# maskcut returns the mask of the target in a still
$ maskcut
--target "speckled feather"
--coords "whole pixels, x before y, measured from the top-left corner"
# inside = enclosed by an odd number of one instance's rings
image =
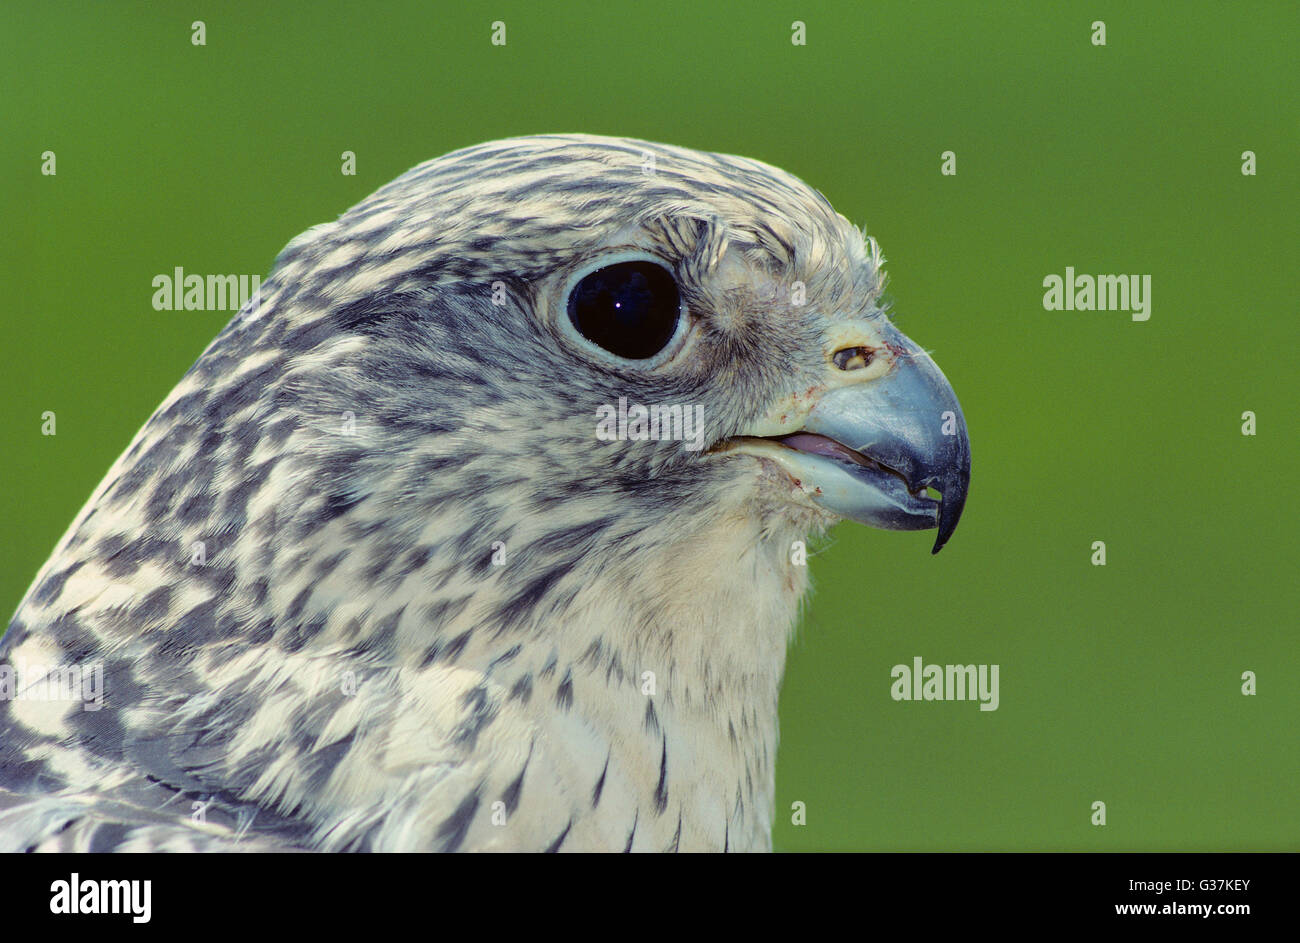
[[[769,404],[819,385],[828,324],[879,321],[880,253],[818,193],[784,172],[755,161],[624,139],[558,134],[490,142],[419,165],[333,221],[292,240],[256,298],[214,340],[111,469],[36,578],[0,646],[0,658],[17,663],[103,665],[105,708],[27,699],[0,701],[0,849],[159,850],[757,850],[771,846],[778,689],[807,574],[789,561],[791,544],[833,523],[760,462],[683,449],[679,441],[598,441],[595,408],[615,402],[703,404],[709,444],[738,432]],[[568,275],[604,251],[621,246],[651,251],[674,269],[693,320],[690,350],[666,369],[621,369],[578,348],[557,328],[557,294]],[[807,305],[787,303],[792,282],[807,284]],[[643,695],[643,672],[655,672],[656,693]],[[493,565],[494,543],[505,544],[506,565]]]

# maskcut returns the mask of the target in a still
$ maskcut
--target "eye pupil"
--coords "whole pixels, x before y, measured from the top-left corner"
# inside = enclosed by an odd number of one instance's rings
[[[612,264],[588,274],[571,291],[568,302],[568,312],[571,322],[582,336],[618,357],[635,360],[651,358],[664,349],[675,334],[680,314],[680,295],[672,274],[654,262],[638,260]]]

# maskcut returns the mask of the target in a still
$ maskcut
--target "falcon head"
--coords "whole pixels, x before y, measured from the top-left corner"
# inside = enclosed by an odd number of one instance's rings
[[[486,143],[422,164],[286,247],[258,296],[227,325],[154,414],[87,504],[25,598],[5,639],[6,654],[54,665],[65,657],[103,665],[108,712],[84,715],[65,704],[0,703],[0,848],[60,841],[75,847],[168,847],[200,840],[173,795],[216,803],[204,841],[235,843],[245,837],[303,848],[762,848],[770,844],[779,684],[807,569],[791,563],[791,543],[845,518],[888,529],[937,529],[936,552],[957,526],[969,486],[969,447],[959,402],[930,356],[891,325],[881,306],[880,250],[805,183],[760,162],[619,138],[550,134]],[[488,821],[495,804],[511,825]]]
[[[265,291],[263,308],[241,318],[231,339],[274,356],[285,390],[311,390],[305,411],[324,430],[355,414],[357,439],[334,437],[319,449],[356,465],[351,490],[324,503],[378,502],[391,517],[424,521],[454,498],[477,508],[474,519],[508,546],[532,515],[574,499],[599,500],[630,529],[678,515],[715,519],[746,513],[785,533],[820,529],[844,517],[885,529],[938,529],[934,553],[950,538],[964,507],[969,479],[969,445],[959,401],[932,358],[891,324],[879,302],[884,279],[879,248],[801,180],[758,161],[631,140],[580,135],[544,135],[472,147],[420,165],[332,222],[290,243]],[[594,511],[573,521],[596,525]]]

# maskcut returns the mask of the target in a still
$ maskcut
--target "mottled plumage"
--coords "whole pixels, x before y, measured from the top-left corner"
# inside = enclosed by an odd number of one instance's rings
[[[749,160],[624,139],[542,135],[471,147],[416,167],[345,213],[291,241],[255,299],[214,340],[111,469],[39,574],[0,645],[0,659],[10,664],[103,666],[103,707],[20,697],[0,702],[0,849],[753,850],[771,846],[778,694],[786,650],[808,579],[791,546],[840,519],[808,485],[738,437],[790,434],[825,393],[850,385],[867,392],[918,353],[879,310],[880,253],[815,191],[780,170]],[[595,356],[560,329],[567,278],[616,248],[651,254],[674,272],[691,320],[687,344],[670,362],[650,368]],[[602,441],[594,433],[598,407],[627,402],[702,404],[708,449],[691,452],[675,441]],[[876,353],[861,369],[836,368],[830,355],[855,344]],[[919,410],[915,422],[928,428],[941,418]]]

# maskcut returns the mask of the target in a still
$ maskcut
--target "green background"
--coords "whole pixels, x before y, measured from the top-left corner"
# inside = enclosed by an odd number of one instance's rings
[[[0,601],[10,611],[94,485],[229,315],[152,310],[152,277],[182,265],[187,271],[265,273],[282,245],[420,161],[483,140],[528,133],[577,131],[632,136],[760,158],[801,176],[882,243],[899,326],[932,352],[961,396],[974,449],[973,484],[963,523],[942,555],[930,557],[931,534],[895,534],[842,524],[812,564],[817,591],[792,649],[783,699],[775,846],[781,850],[1207,850],[1300,849],[1295,466],[1297,170],[1295,3],[1147,3],[546,3],[501,0],[481,5],[323,3],[266,10],[264,3],[4,5],[0,44],[0,258],[6,295]],[[895,703],[889,696],[891,665],[925,661],[1001,665],[1001,709],[982,713],[974,703]],[[1152,319],[1136,324],[1123,312],[1044,312],[1042,278],[1075,271],[1152,275]],[[58,436],[40,436],[42,411],[57,412]],[[490,22],[507,22],[507,46],[489,44]],[[207,22],[207,47],[190,45],[193,19]],[[40,154],[56,151],[58,176],[40,175]],[[356,151],[357,176],[340,175],[341,151]],[[958,176],[940,175],[942,151],[956,151]],[[1258,672],[1258,696],[1242,696],[1242,671]],[[1092,541],[1107,542],[1107,566],[1090,565]],[[1091,803],[1107,802],[1108,825],[1090,825]],[[807,47],[790,44],[794,19],[807,22]],[[1258,436],[1241,435],[1242,411],[1258,414]],[[1106,21],[1107,46],[1091,45],[1091,21]],[[1246,149],[1257,152],[1258,176],[1239,172]],[[807,803],[807,825],[789,823],[793,801]]]

